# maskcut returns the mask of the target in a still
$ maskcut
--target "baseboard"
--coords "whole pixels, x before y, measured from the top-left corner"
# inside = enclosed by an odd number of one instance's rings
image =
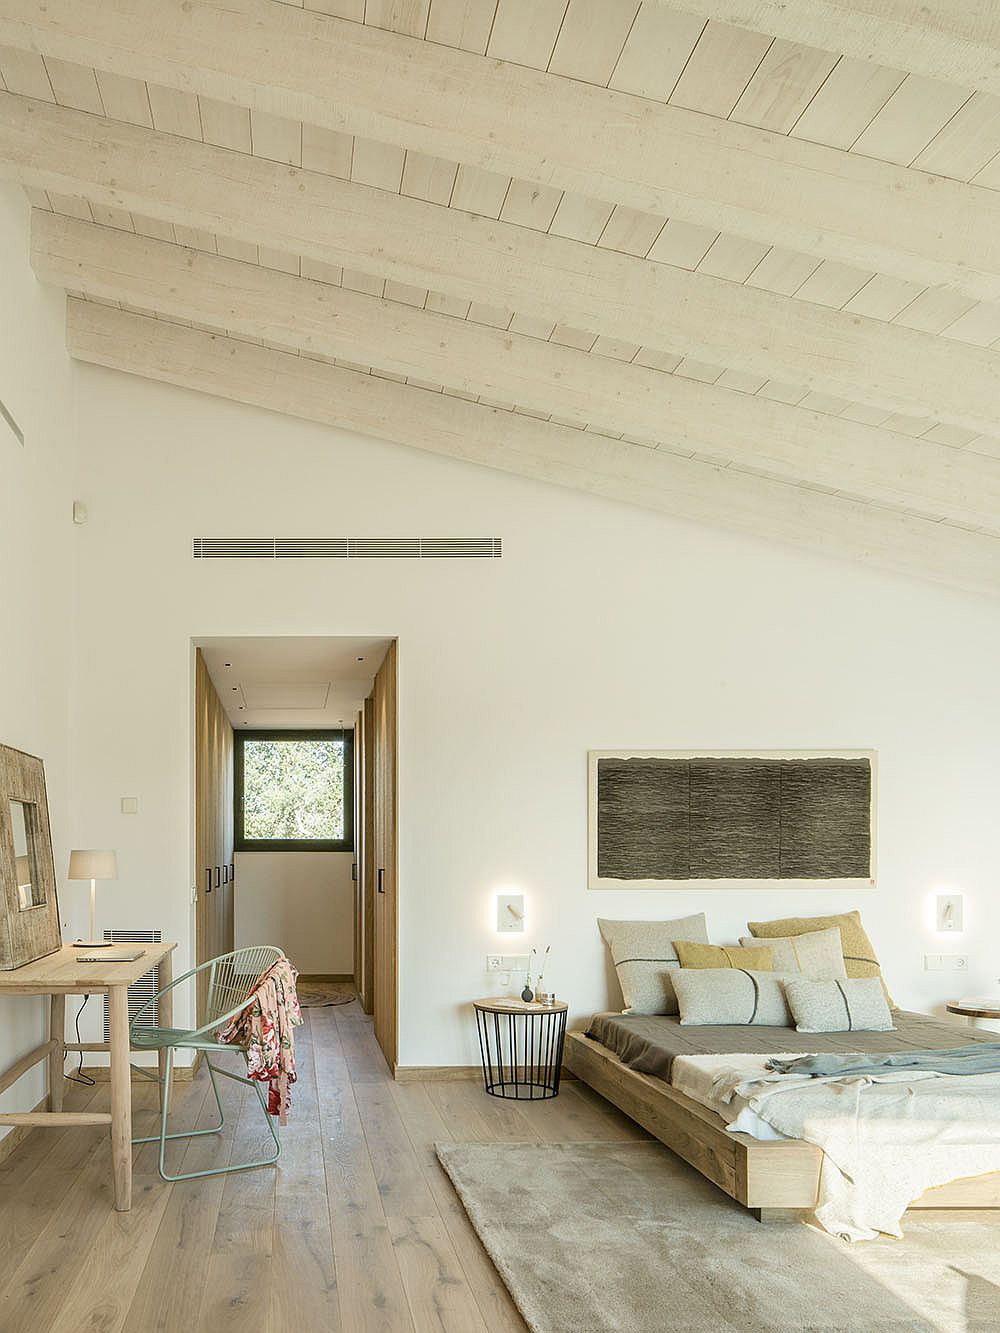
[[[483,1070],[481,1065],[457,1066],[397,1066],[394,1072],[394,1080],[399,1083],[422,1082],[450,1082],[483,1080]],[[578,1077],[564,1065],[560,1080],[573,1082]]]
[[[402,1083],[417,1082],[452,1082],[478,1079],[482,1081],[483,1073],[481,1065],[473,1066],[397,1066],[394,1075],[395,1081]]]
[[[353,974],[312,974],[300,973],[298,977],[299,981],[305,983],[339,983],[354,982],[354,978]]]
[[[2,1164],[28,1136],[36,1126],[26,1125],[18,1125],[11,1128],[0,1141],[0,1164]],[[45,1111],[49,1109],[48,1103],[49,1099],[46,1094],[35,1107],[31,1108],[32,1112]]]
[[[90,1067],[85,1066],[82,1071],[83,1075],[88,1076],[96,1082],[110,1082],[110,1065]],[[174,1065],[171,1077],[173,1082],[184,1082],[193,1080],[197,1071],[197,1065],[180,1066]],[[149,1084],[149,1080],[132,1067],[131,1074],[131,1080],[134,1085]],[[154,1072],[154,1067],[148,1067],[150,1072]]]

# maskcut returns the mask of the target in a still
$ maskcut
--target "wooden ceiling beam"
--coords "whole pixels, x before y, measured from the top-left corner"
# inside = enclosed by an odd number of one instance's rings
[[[768,538],[991,595],[1000,594],[1000,539],[684,458],[628,444],[233,339],[70,298],[67,313],[67,343],[72,356],[83,361],[348,430],[665,513]]]
[[[32,216],[32,265],[43,282],[301,351],[361,363],[598,427],[783,475],[787,477],[910,507],[966,524],[1000,529],[1000,461],[720,388],[570,348],[113,229],[35,210]]]
[[[0,177],[249,242],[565,324],[870,404],[994,434],[1000,423],[1000,354],[780,295],[404,197],[348,181],[7,93],[0,93]]]
[[[651,0],[654,4],[743,27],[794,42],[1000,95],[1000,31],[995,0],[941,0],[933,5],[924,0]]]
[[[928,285],[946,285],[977,299],[1000,300],[1000,197],[992,191],[471,53],[267,0],[45,0],[0,0],[0,43],[435,155],[777,245]],[[812,11],[814,0],[760,6],[748,0],[742,9]]]

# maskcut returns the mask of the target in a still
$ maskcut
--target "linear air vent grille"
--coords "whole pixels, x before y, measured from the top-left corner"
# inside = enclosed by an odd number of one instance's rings
[[[130,1025],[144,1004],[156,994],[159,988],[159,965],[149,971],[128,989],[128,1015]],[[107,929],[103,931],[103,939],[114,944],[157,944],[162,942],[162,932],[157,929]],[[158,1005],[153,1005],[139,1020],[139,1027],[150,1028],[157,1026]],[[103,1039],[106,1044],[110,1039],[110,1017],[107,992],[104,996]]]
[[[502,539],[497,537],[451,538],[349,537],[294,538],[195,537],[193,541],[193,558],[198,559],[496,559],[502,558]]]

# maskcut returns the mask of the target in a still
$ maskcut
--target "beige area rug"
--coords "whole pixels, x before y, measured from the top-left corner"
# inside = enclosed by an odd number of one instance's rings
[[[813,1333],[884,1333],[889,1330],[995,1333],[1000,1329],[1000,1217],[983,1212],[928,1213],[906,1217],[904,1241],[885,1240],[850,1246],[791,1216],[761,1224],[672,1153],[653,1143],[554,1144],[438,1144],[437,1151],[484,1245],[533,1333],[706,1333],[809,1330]]]
[[[347,1004],[356,998],[357,992],[351,982],[300,982],[296,987],[300,1008],[324,1007]]]

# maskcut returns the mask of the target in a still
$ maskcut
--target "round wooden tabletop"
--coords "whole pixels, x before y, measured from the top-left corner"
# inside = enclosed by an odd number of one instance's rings
[[[481,1011],[508,1014],[514,1013],[537,1014],[568,1011],[568,1005],[560,1000],[550,1004],[546,1003],[526,1002],[517,997],[501,996],[493,996],[473,1001],[474,1007]]]
[[[995,1019],[1000,1019],[1000,998],[993,1000],[984,1000],[973,999],[946,1004],[946,1010],[951,1013],[972,1018]]]

